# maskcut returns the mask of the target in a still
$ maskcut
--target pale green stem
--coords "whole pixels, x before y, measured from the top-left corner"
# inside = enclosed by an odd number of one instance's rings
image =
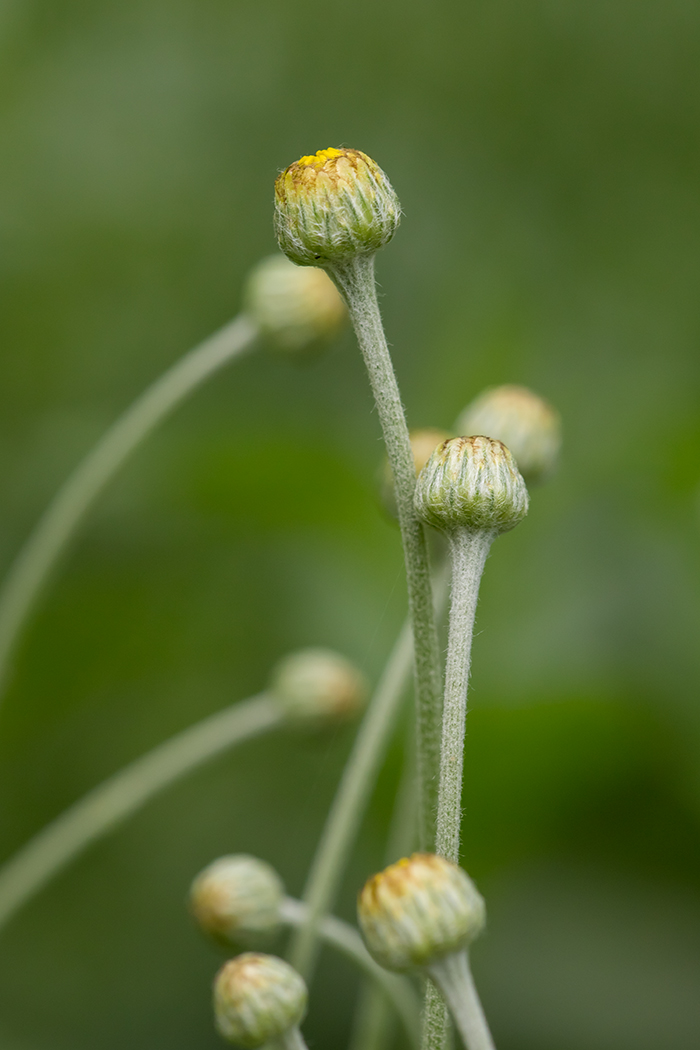
[[[258,334],[258,327],[247,316],[241,315],[183,356],[140,395],[115,422],[74,470],[54,497],[14,560],[0,591],[0,692],[4,687],[11,657],[21,632],[47,579],[97,497],[128,457],[160,422],[196,388],[233,358],[251,348]]]
[[[396,501],[405,559],[409,605],[414,641],[417,715],[417,757],[420,788],[420,841],[422,849],[430,848],[434,840],[434,820],[439,752],[441,709],[441,676],[440,659],[432,600],[428,553],[424,529],[415,512],[413,498],[416,481],[415,467],[405,415],[382,324],[376,293],[373,256],[356,256],[352,261],[327,269],[345,298],[368,372],[394,480]]]
[[[386,971],[374,961],[365,947],[360,934],[352,926],[333,916],[325,915],[319,924],[318,931],[320,940],[333,947],[344,955],[366,975],[371,979],[376,987],[381,990],[383,999],[392,1005],[401,1021],[411,1045],[418,1048],[419,1023],[419,1013],[416,993],[408,980]],[[284,898],[280,912],[283,922],[302,928],[308,917],[308,905],[292,898]]]
[[[275,1048],[275,1050],[308,1050],[308,1047],[299,1028],[296,1026],[289,1030],[269,1045]]]
[[[265,694],[235,704],[191,726],[134,761],[81,798],[40,831],[0,868],[0,929],[25,904],[90,845],[104,836],[137,811],[156,794],[218,754],[281,724],[285,718],[276,702]]]
[[[469,963],[467,951],[449,955],[429,966],[429,973],[445,998],[462,1039],[466,1050],[496,1050],[475,986]]]

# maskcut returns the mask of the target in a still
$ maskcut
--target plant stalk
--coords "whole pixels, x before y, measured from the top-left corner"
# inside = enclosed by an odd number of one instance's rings
[[[466,950],[445,957],[429,967],[429,973],[442,993],[448,1005],[464,1044],[467,1050],[495,1050],[495,1046],[475,987]]]

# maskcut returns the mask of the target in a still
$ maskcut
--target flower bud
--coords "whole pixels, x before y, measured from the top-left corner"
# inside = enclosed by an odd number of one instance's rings
[[[194,880],[190,892],[191,909],[198,924],[204,931],[218,940],[243,944],[255,944],[260,938],[275,932],[279,925],[281,903],[284,896],[284,885],[272,867],[263,861],[248,855],[240,854],[221,857],[204,869]]]
[[[217,1029],[226,1040],[246,1050],[253,1050],[272,1039],[278,1038],[301,1022],[306,1011],[307,989],[302,977],[287,963],[274,956],[255,953],[247,953],[225,963],[216,976],[214,987],[214,1008]]]
[[[411,431],[410,436],[411,447],[417,476],[425,465],[436,448],[450,436],[448,432],[434,428],[424,428]],[[393,477],[388,459],[385,459],[382,475],[382,487],[381,491],[382,501],[388,513],[393,517],[398,517],[397,512]]]
[[[275,255],[262,260],[250,273],[244,295],[244,303],[247,311],[276,349],[291,354],[318,349],[339,331],[347,315],[345,304],[332,281],[323,270],[297,267],[282,255]]]
[[[363,708],[367,695],[367,685],[364,677],[355,666],[335,651],[319,648],[308,648],[289,655],[278,664],[272,675],[270,691],[282,706],[289,719],[312,722],[345,720],[352,717]]]
[[[463,950],[483,929],[485,922],[485,907],[483,899],[466,873],[451,861],[435,854],[416,853],[395,863],[368,880],[359,895],[358,918],[368,950],[378,963],[387,969],[402,972],[426,967],[441,957]]]
[[[458,420],[457,431],[462,434],[483,434],[503,442],[509,449],[523,477],[528,484],[537,483],[545,479],[555,468],[561,443],[561,420],[557,411],[543,399],[525,387],[513,385],[505,385],[486,390],[465,409]]]
[[[281,250],[296,264],[322,267],[342,263],[357,255],[372,255],[391,239],[400,221],[400,205],[396,194],[384,173],[373,160],[358,150],[329,148],[301,158],[278,176],[275,186],[275,227]]]
[[[489,530],[496,534],[513,528],[524,518],[528,509],[528,495],[526,486],[508,449],[499,441],[482,436],[450,438],[437,448],[419,475],[414,501],[417,514],[425,522],[448,532],[461,527],[470,531]]]

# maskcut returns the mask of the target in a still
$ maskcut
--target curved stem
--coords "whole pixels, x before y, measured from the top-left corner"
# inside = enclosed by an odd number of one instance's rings
[[[246,315],[241,315],[183,356],[140,395],[112,425],[66,480],[36,525],[12,564],[0,592],[0,691],[7,677],[8,665],[19,636],[48,577],[96,498],[129,456],[156,426],[198,386],[232,359],[252,347],[258,333],[257,327]]]
[[[469,1050],[496,1050],[471,973],[467,952],[463,951],[445,957],[429,966],[429,973],[444,996],[465,1046]]]
[[[376,295],[373,256],[359,256],[343,266],[335,266],[328,271],[345,298],[368,372],[394,480],[397,507],[405,560],[410,614],[414,640],[417,718],[417,759],[420,788],[419,811],[421,848],[430,848],[434,838],[434,819],[439,751],[441,704],[441,667],[431,590],[428,552],[424,530],[414,511],[413,498],[416,481],[415,466],[404,411],[383,328]]]
[[[263,694],[235,704],[191,726],[131,763],[81,798],[40,831],[0,868],[0,928],[56,875],[87,848],[136,812],[155,795],[218,754],[281,724],[285,718],[274,700]]]
[[[325,915],[319,924],[318,931],[321,940],[338,950],[363,971],[381,990],[397,1012],[412,1046],[418,1047],[418,1006],[417,997],[410,983],[405,979],[386,971],[373,960],[366,948],[358,931],[347,923],[333,916]],[[302,929],[308,918],[308,906],[301,901],[285,897],[281,907],[281,917],[284,922]]]

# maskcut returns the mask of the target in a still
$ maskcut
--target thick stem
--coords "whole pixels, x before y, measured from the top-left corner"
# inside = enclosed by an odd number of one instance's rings
[[[439,651],[432,602],[428,552],[424,530],[414,511],[413,498],[416,481],[414,461],[403,407],[384,333],[376,295],[373,257],[359,256],[344,265],[329,268],[330,275],[336,282],[346,301],[368,372],[394,480],[397,507],[405,558],[409,604],[414,640],[417,714],[417,757],[420,788],[420,840],[422,849],[430,848],[434,840],[434,818],[438,769],[441,708],[441,680]]]
[[[308,1050],[307,1045],[299,1028],[296,1025],[273,1042],[277,1050]]]
[[[429,967],[429,972],[445,999],[467,1050],[496,1050],[475,986],[469,965],[467,952],[463,951],[445,957]]]
[[[150,751],[90,791],[40,831],[0,868],[0,929],[26,903],[90,845],[110,832],[158,793],[218,754],[281,724],[285,719],[277,703],[263,694],[235,704],[195,724]]]
[[[197,387],[232,359],[252,347],[258,333],[256,325],[243,314],[182,357],[139,396],[114,423],[70,475],[53,499],[14,560],[0,592],[0,691],[5,684],[10,660],[20,634],[46,581],[96,498],[129,456],[158,424]]]
[[[468,684],[473,630],[480,582],[486,558],[495,534],[487,530],[472,532],[460,527],[450,537],[452,568],[452,587],[443,715],[441,759],[437,822],[436,852],[459,864],[463,759]]]

